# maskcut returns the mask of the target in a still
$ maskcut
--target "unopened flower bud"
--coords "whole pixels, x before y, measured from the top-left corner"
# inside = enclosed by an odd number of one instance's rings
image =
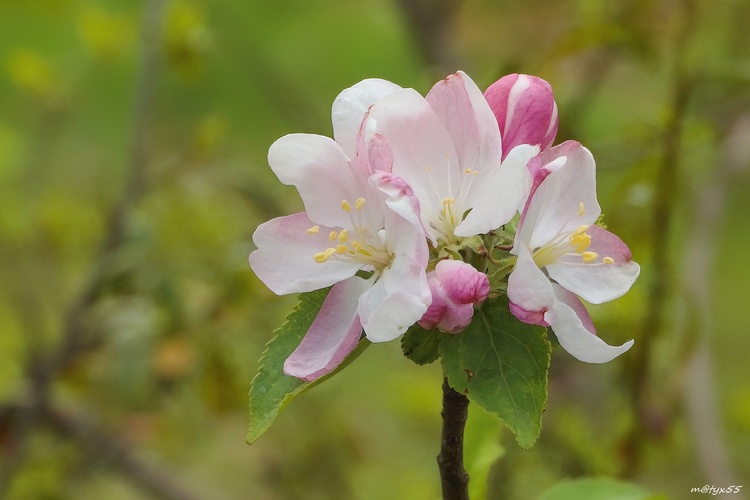
[[[522,144],[539,145],[542,151],[550,147],[555,139],[558,127],[558,112],[551,86],[544,80],[534,76],[520,74],[512,74],[503,77],[491,85],[484,94],[497,120],[502,138],[502,154],[503,160],[513,148]]]
[[[432,296],[432,303],[418,324],[427,330],[436,328],[445,333],[458,333],[470,324],[474,311],[474,304],[483,301],[488,297],[490,289],[489,281],[486,275],[478,271],[470,265],[464,262],[455,260],[443,260],[438,263],[434,271],[427,274],[427,278]]]

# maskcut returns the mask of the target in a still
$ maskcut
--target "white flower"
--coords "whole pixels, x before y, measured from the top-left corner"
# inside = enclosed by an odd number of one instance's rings
[[[521,217],[512,253],[518,256],[516,266],[509,278],[508,289],[511,311],[520,321],[551,327],[563,348],[580,360],[593,363],[607,362],[631,348],[632,340],[618,347],[609,346],[598,337],[587,311],[577,296],[595,304],[610,301],[626,293],[639,275],[640,268],[631,258],[630,250],[617,236],[595,225],[601,213],[595,190],[595,164],[591,153],[577,142],[569,141],[540,154],[531,193]]]

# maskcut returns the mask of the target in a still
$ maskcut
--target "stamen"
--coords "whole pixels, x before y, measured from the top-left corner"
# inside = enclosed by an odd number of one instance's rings
[[[587,251],[581,253],[582,260],[587,263],[595,261],[598,257],[598,253],[589,251]]]
[[[351,207],[350,203],[346,200],[342,200],[340,205],[343,211],[349,212],[351,211]]]
[[[361,246],[362,248],[362,244],[360,241],[356,240],[351,243],[351,246],[355,252],[360,250]]]
[[[602,260],[604,264],[614,264],[615,260],[611,257],[607,256],[602,259]]]
[[[338,241],[341,243],[345,243],[348,239],[348,233],[347,229],[343,229],[338,236]]]
[[[333,241],[334,240],[337,238],[338,234],[336,231],[331,231],[329,235],[329,240]]]
[[[584,203],[580,201],[578,211],[578,216],[583,216],[584,212]]]
[[[425,171],[429,173],[430,172],[432,171],[431,167],[425,167]]]
[[[341,254],[342,254],[346,253],[349,249],[347,246],[343,244],[339,244],[336,248],[336,253]]]
[[[574,236],[581,235],[585,233],[589,227],[589,226],[585,224],[580,226],[573,232],[573,234]]]
[[[467,174],[471,174],[473,172],[472,169],[468,168],[466,168],[462,171]]]
[[[455,198],[449,197],[442,199],[442,204],[445,206],[451,205],[455,203]]]
[[[471,174],[475,176],[478,176],[480,174],[479,171],[476,170],[472,170]]]
[[[329,248],[322,252],[316,253],[313,257],[315,261],[319,263],[323,263],[327,261],[335,252],[336,250],[333,248]]]
[[[319,226],[316,225],[306,230],[307,234],[310,235],[318,234],[320,229]]]
[[[355,203],[355,207],[357,210],[361,210],[365,203],[365,198],[361,197],[357,199]]]

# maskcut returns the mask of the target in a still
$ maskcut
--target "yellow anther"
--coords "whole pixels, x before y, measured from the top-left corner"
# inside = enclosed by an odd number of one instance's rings
[[[351,243],[351,247],[355,250],[353,251],[359,251],[360,247],[361,249],[362,244],[360,241],[356,240]]]
[[[329,248],[322,252],[316,253],[313,257],[315,261],[319,263],[323,263],[327,261],[335,252],[336,250],[333,248]]]
[[[341,254],[342,254],[346,253],[349,249],[347,246],[343,244],[339,244],[336,248],[336,253]]]
[[[481,173],[478,172],[480,171],[474,170],[470,173],[473,173],[471,174],[477,176]]]
[[[347,229],[343,229],[339,234],[338,237],[338,241],[341,243],[345,243],[348,239],[348,233]]]
[[[581,235],[585,233],[589,227],[589,226],[585,224],[580,226],[572,233],[574,237],[575,236]]]
[[[318,234],[320,229],[319,226],[316,225],[306,230],[307,234],[310,235]]]
[[[442,204],[445,206],[454,204],[456,200],[454,199],[456,198],[449,197],[442,199]]]
[[[614,264],[615,260],[611,257],[607,256],[603,258],[602,261],[605,264]]]
[[[581,255],[583,262],[591,262],[595,261],[598,257],[598,253],[590,251],[585,251],[587,252],[582,252]]]
[[[465,168],[463,173],[470,174],[473,172],[472,169],[468,168]]]
[[[338,237],[338,233],[335,231],[331,231],[329,235],[329,240],[333,241],[334,240]]]
[[[362,197],[361,197],[357,199],[355,203],[355,207],[357,210],[361,210],[365,203],[365,199]]]
[[[342,200],[340,205],[343,210],[350,213],[351,207],[350,203],[346,200]]]
[[[432,171],[431,167],[425,167],[425,171],[429,173],[430,172]]]
[[[580,201],[578,211],[578,216],[583,216],[584,212],[584,203]]]

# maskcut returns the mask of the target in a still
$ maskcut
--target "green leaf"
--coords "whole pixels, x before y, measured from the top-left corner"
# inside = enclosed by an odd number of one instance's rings
[[[538,500],[576,500],[588,498],[594,498],[598,500],[655,500],[661,497],[649,493],[634,484],[622,482],[609,478],[584,478],[559,482],[540,496]]]
[[[299,344],[318,313],[328,293],[329,289],[299,294],[299,303],[287,317],[283,326],[276,330],[274,338],[268,343],[260,361],[260,367],[258,373],[252,382],[249,395],[250,422],[246,440],[249,445],[257,440],[271,425],[281,410],[299,394],[327,380],[347,366],[363,352],[371,343],[363,338],[351,354],[332,372],[310,383],[283,374],[283,364]]]
[[[546,328],[521,323],[509,311],[505,296],[486,301],[476,313],[471,323],[462,333],[443,339],[440,345],[444,375],[455,390],[465,394],[472,402],[501,419],[515,435],[520,446],[527,449],[533,446],[541,431],[541,418],[545,407],[547,395],[547,377],[551,347],[546,337]]]
[[[439,355],[439,347],[441,340],[448,334],[443,334],[436,329],[430,330],[426,330],[415,323],[405,334],[401,340],[401,345],[404,355],[418,365],[423,365],[431,363],[438,359]]]

